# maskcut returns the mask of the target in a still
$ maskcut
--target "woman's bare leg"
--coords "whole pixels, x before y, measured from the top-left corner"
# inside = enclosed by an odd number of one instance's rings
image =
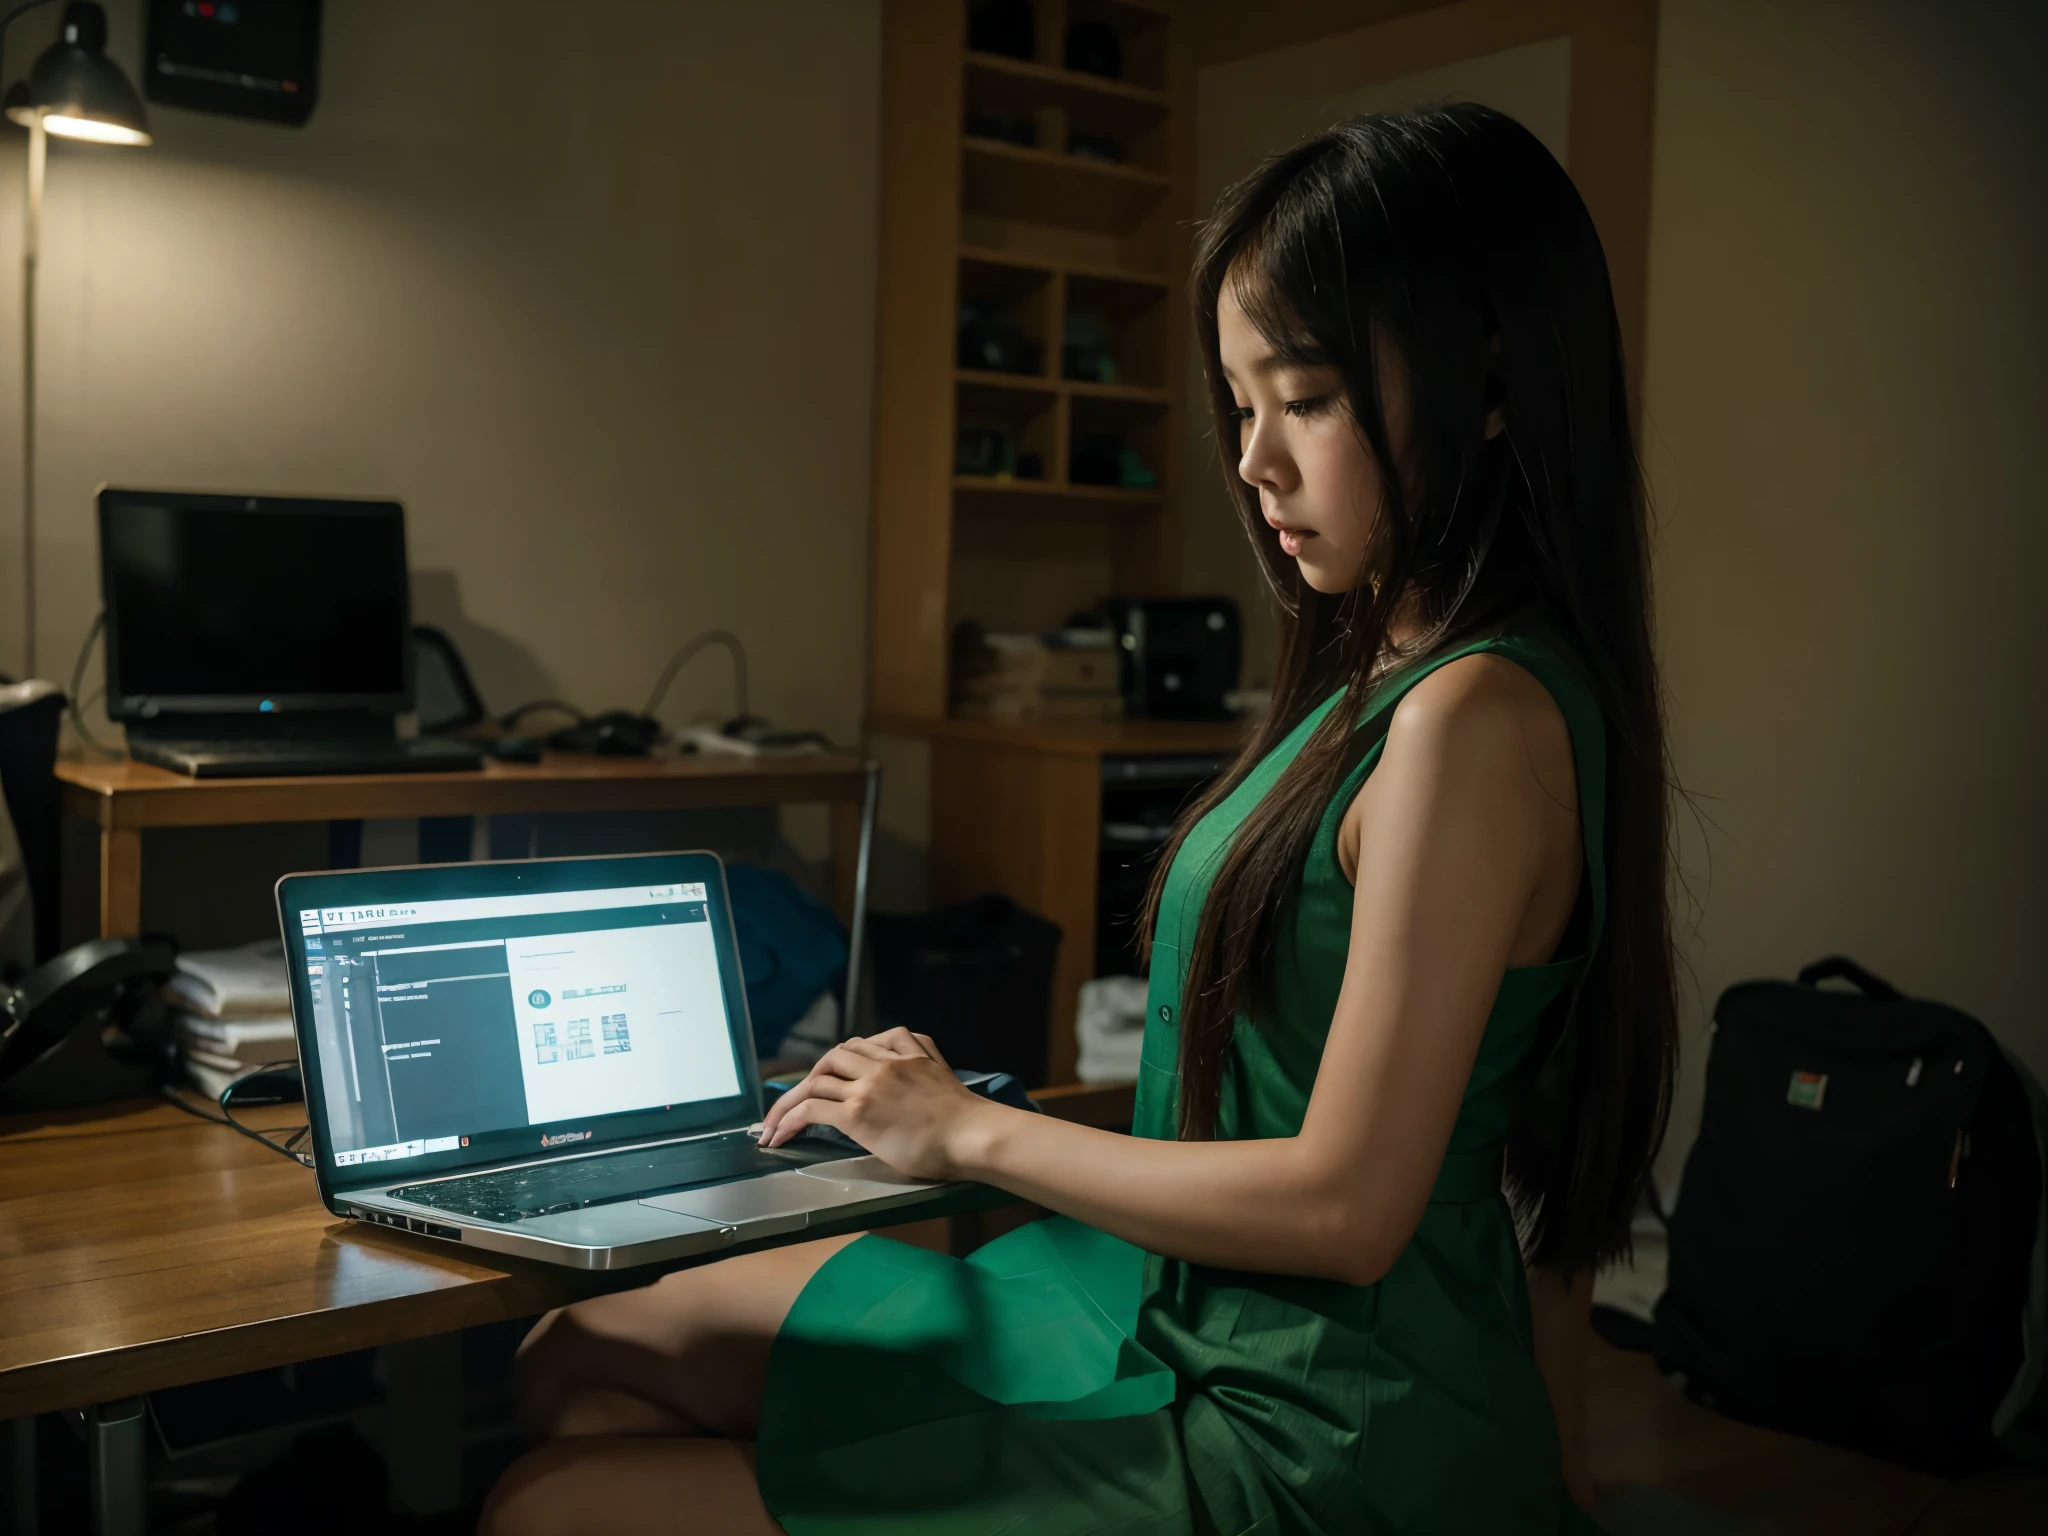
[[[562,1536],[602,1530],[609,1536],[783,1536],[757,1492],[752,1447],[731,1440],[601,1437],[554,1440],[514,1464],[494,1490],[482,1513],[478,1536]]]
[[[547,1314],[522,1344],[518,1358],[522,1423],[534,1440],[607,1435],[712,1435],[738,1440],[754,1439],[770,1347],[797,1296],[822,1264],[854,1238],[839,1237],[736,1257],[677,1273],[639,1290],[598,1297]]]

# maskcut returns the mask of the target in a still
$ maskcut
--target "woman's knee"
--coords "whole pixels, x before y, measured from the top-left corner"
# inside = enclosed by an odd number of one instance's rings
[[[571,1400],[594,1393],[635,1396],[674,1418],[684,1431],[751,1438],[755,1427],[773,1341],[796,1297],[819,1267],[850,1240],[842,1238],[743,1256],[669,1275],[638,1290],[596,1297],[550,1313],[537,1324],[519,1350],[519,1394],[522,1423],[537,1441],[572,1432]]]
[[[507,1470],[484,1505],[478,1528],[479,1536],[576,1536],[596,1528],[621,1536],[781,1536],[759,1497],[750,1447],[728,1441],[583,1438],[553,1442],[528,1453]]]

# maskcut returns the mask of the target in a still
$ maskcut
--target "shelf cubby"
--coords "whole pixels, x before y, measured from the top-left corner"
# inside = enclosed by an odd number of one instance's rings
[[[1021,360],[1033,366],[992,370],[1006,375],[1053,377],[1058,371],[1060,321],[1056,275],[1048,270],[1004,262],[962,258],[959,267],[958,287],[961,327],[966,327],[970,310],[977,310],[1005,321],[1037,356]],[[988,359],[956,333],[956,356],[960,368],[985,368]]]
[[[1015,145],[998,140],[963,136],[962,201],[966,212],[1116,236],[1127,235],[1160,204],[1173,185],[1164,174],[1134,166]]]

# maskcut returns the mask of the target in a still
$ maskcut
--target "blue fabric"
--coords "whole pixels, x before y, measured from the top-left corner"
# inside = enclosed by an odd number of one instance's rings
[[[759,864],[733,863],[725,868],[738,949],[757,1052],[763,1058],[774,1055],[791,1029],[822,993],[840,985],[848,957],[847,936],[837,917],[787,875]]]

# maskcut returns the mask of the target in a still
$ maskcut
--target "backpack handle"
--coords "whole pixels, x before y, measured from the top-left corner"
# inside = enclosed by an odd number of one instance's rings
[[[1797,981],[1801,986],[1817,987],[1821,982],[1832,979],[1846,980],[1869,998],[1886,1002],[1902,1000],[1902,994],[1894,987],[1846,957],[1836,956],[1816,961],[1798,972]]]

